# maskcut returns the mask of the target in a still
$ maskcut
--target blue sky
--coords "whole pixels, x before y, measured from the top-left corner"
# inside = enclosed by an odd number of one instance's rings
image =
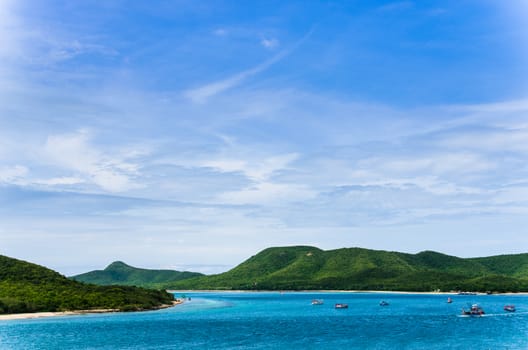
[[[415,253],[427,249],[463,257],[528,252],[528,30],[526,1],[253,1],[44,1],[4,0],[0,4],[0,254],[29,260],[69,274],[100,268],[117,259],[142,267],[186,269],[211,273],[224,271],[268,246],[307,244],[327,249],[357,246]]]

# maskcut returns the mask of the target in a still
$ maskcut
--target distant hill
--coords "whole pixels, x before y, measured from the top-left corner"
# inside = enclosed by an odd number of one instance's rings
[[[194,272],[167,270],[154,270],[138,268],[127,265],[123,262],[117,261],[112,263],[103,270],[97,270],[70,277],[72,279],[82,282],[100,285],[123,285],[136,286],[148,288],[157,288],[164,283],[177,281],[195,277],[203,276],[203,274]]]
[[[465,259],[430,251],[413,254],[357,248],[347,248],[325,251],[315,247],[305,246],[279,247],[266,249],[225,273],[188,279],[165,284],[164,287],[170,289],[214,289],[229,290],[233,289],[252,290],[329,290],[336,289],[349,290],[442,291],[460,290],[506,292],[528,291],[528,254],[523,254]]]
[[[14,313],[48,311],[82,310],[93,309],[117,309],[125,311],[134,310],[152,309],[172,302],[174,296],[164,291],[150,290],[134,287],[116,286],[106,287],[87,284],[71,280],[54,271],[38,265],[0,255],[0,313]]]

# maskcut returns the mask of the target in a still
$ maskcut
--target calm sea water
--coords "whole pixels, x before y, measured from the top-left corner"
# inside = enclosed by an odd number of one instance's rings
[[[454,349],[528,349],[528,296],[452,296],[454,303],[448,304],[444,295],[411,295],[364,293],[186,293],[192,300],[173,308],[149,312],[75,316],[29,320],[0,321],[0,349],[228,349]],[[467,307],[468,303],[479,303],[488,315],[480,318],[464,318],[458,316],[462,307]],[[516,304],[517,313],[508,314],[503,311],[504,304]],[[348,303],[349,309],[334,309],[334,303]],[[311,306],[311,300],[316,298],[325,300],[323,305]],[[380,300],[385,300],[391,304],[385,307],[379,306]]]

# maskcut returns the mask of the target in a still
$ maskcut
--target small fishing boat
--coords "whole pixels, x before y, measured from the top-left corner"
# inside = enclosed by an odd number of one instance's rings
[[[383,300],[381,301],[380,301],[379,305],[382,306],[388,306],[389,304],[389,303]]]
[[[336,303],[335,305],[335,309],[348,309],[348,304],[344,303]]]
[[[311,302],[312,305],[323,305],[324,303],[325,302],[321,299],[313,299]]]
[[[462,310],[462,315],[465,316],[475,317],[479,317],[485,314],[484,310],[477,304],[472,304],[469,310],[463,309]]]
[[[515,305],[505,305],[504,307],[504,311],[509,312],[515,312],[516,310]]]

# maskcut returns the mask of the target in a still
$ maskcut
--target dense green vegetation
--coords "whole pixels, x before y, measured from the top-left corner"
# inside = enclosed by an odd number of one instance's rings
[[[0,255],[0,313],[15,313],[49,311],[81,310],[96,309],[115,309],[126,311],[152,309],[172,302],[173,296],[165,291],[149,290],[135,287],[115,286],[98,286],[70,280],[56,272],[41,266]]]
[[[199,277],[165,284],[167,289],[278,290],[330,290],[334,289],[355,290],[432,291],[436,290],[447,291],[457,290],[472,291],[513,292],[528,291],[528,254],[524,254],[465,259],[430,251],[414,254],[353,248],[348,248],[326,251],[313,247],[305,246],[268,248],[229,271],[216,275]]]
[[[71,277],[73,279],[82,282],[100,285],[126,285],[158,289],[164,283],[177,281],[204,275],[194,272],[166,270],[155,270],[143,269],[130,266],[122,262],[117,261],[111,264],[103,270],[97,270]]]

